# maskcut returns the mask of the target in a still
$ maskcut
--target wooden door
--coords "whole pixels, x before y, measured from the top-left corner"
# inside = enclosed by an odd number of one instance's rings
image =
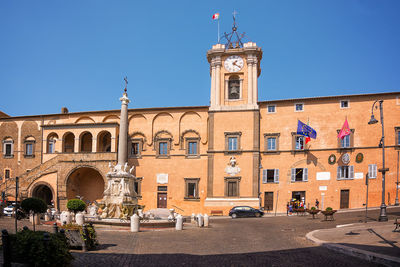
[[[349,190],[341,190],[340,199],[340,209],[345,209],[349,208]]]
[[[273,192],[265,192],[264,201],[264,210],[269,211],[273,210]]]
[[[167,208],[167,193],[158,193],[157,206],[157,208]]]

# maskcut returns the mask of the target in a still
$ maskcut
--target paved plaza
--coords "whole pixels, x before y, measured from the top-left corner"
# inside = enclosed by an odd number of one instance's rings
[[[342,212],[335,214],[335,221],[323,221],[323,216],[319,215],[316,220],[308,216],[279,216],[267,215],[262,218],[253,218],[233,219],[220,217],[211,219],[211,228],[197,228],[190,224],[186,224],[184,231],[176,231],[172,229],[166,229],[144,230],[138,233],[131,233],[128,228],[101,226],[97,226],[98,238],[101,245],[97,250],[84,253],[73,250],[74,259],[72,266],[225,266],[381,266],[376,262],[370,262],[357,257],[350,256],[323,244],[327,239],[329,244],[336,243],[349,246],[394,258],[400,254],[400,233],[394,233],[387,229],[393,229],[393,218],[400,217],[400,208],[388,208],[389,222],[383,223],[376,222],[380,210],[369,211],[368,223],[364,223],[364,212],[360,211],[348,212]],[[4,217],[0,222],[0,227],[12,230],[14,225],[12,220]],[[50,226],[42,225],[38,229],[51,230]],[[18,226],[29,225],[29,221],[21,221]],[[389,265],[396,266],[396,263],[389,263]],[[359,234],[351,235],[350,232]],[[338,226],[349,225],[336,228]]]

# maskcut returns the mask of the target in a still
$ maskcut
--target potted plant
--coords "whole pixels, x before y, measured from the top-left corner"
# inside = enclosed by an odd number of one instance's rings
[[[305,210],[310,214],[312,215],[313,219],[315,219],[315,215],[319,213],[320,211],[320,210],[314,207],[310,207],[312,208],[310,209]]]
[[[86,209],[86,205],[85,202],[79,199],[72,199],[67,202],[67,209],[70,211],[74,212],[75,217],[77,212],[84,211]]]
[[[47,206],[43,200],[38,198],[26,198],[28,199],[24,199],[21,203],[21,207],[27,214],[32,213],[33,219],[33,228],[35,232],[35,214],[38,213],[43,213],[46,211],[47,207]]]
[[[334,210],[330,207],[327,207],[325,211],[321,211],[324,215],[325,216],[325,220],[328,220],[329,217],[331,220],[335,220],[333,218],[333,214],[338,210]]]

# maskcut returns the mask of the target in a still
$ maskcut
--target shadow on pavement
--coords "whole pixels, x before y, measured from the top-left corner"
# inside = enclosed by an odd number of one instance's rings
[[[382,265],[371,263],[363,260],[338,253],[323,247],[311,247],[307,248],[274,251],[250,253],[238,253],[214,255],[173,254],[132,254],[100,253],[93,252],[85,253],[73,253],[75,259],[72,266],[76,267],[81,266],[104,266],[108,265],[121,266],[311,266],[322,266],[327,267],[331,266],[335,267],[342,266],[382,266]]]

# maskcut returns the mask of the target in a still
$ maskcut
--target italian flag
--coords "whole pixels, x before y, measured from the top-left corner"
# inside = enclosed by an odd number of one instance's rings
[[[213,13],[212,19],[215,20],[219,19],[219,13],[215,13],[214,15]]]

